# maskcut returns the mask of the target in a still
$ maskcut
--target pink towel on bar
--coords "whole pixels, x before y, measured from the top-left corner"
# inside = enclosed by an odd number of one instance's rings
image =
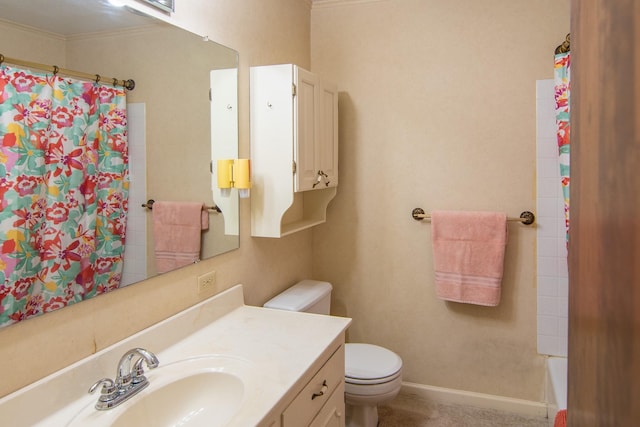
[[[201,203],[187,202],[156,201],[153,205],[152,215],[155,246],[155,253],[156,269],[159,274],[199,261],[201,245],[201,231],[208,228],[208,214]]]
[[[506,213],[482,212],[435,211],[431,214],[433,254],[434,260],[436,293],[439,298],[451,301],[489,306],[497,306],[500,301],[505,249],[507,238]]]

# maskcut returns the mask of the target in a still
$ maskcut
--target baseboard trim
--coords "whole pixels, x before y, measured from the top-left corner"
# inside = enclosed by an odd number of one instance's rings
[[[419,398],[440,403],[464,405],[487,409],[492,409],[519,414],[527,416],[538,416],[543,417],[547,416],[547,405],[545,403],[481,393],[452,389],[407,382],[403,382],[400,394],[409,394]]]
[[[368,3],[372,3],[386,1],[388,0],[312,0],[312,9],[314,10],[324,8],[338,7]]]

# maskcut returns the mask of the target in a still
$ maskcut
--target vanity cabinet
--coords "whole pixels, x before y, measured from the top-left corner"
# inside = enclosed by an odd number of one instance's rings
[[[333,316],[323,316],[244,305],[243,285],[237,285],[218,294],[28,386],[0,399],[0,426],[24,427],[43,426],[79,426],[106,427],[127,419],[130,425],[158,425],[157,418],[161,412],[164,419],[189,419],[200,425],[215,423],[236,427],[290,427],[325,426],[344,427],[344,351],[345,333],[352,319]],[[148,387],[121,405],[107,411],[99,411],[94,408],[98,397],[87,393],[87,387],[101,377],[108,377],[122,354],[139,347],[153,348],[161,364],[159,368],[147,371]],[[176,396],[185,392],[184,379],[212,372],[224,373],[237,380],[223,381],[202,400],[197,389],[190,398]]]
[[[344,387],[344,383],[341,383],[333,393],[327,402],[310,425],[310,427],[345,427],[345,406]]]
[[[282,427],[293,427],[308,426],[312,427],[331,426],[344,426],[345,413],[344,394],[344,344],[340,346],[297,395],[282,413]]]
[[[318,76],[293,64],[252,67],[250,71],[251,154],[252,162],[251,227],[252,237],[281,237],[325,222],[327,205],[337,193],[338,177],[338,95],[336,86],[322,79]]]

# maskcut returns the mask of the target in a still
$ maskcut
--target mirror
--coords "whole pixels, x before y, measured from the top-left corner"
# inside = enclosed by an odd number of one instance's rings
[[[56,0],[54,8],[49,0],[0,0],[0,53],[6,57],[35,62],[88,73],[135,81],[135,88],[127,93],[130,181],[124,268],[120,288],[155,275],[152,211],[142,206],[147,200],[200,202],[207,206],[218,206],[222,212],[208,211],[209,227],[202,234],[200,259],[206,259],[239,247],[239,211],[237,196],[226,198],[214,197],[211,164],[218,158],[237,157],[237,73],[238,55],[236,51],[126,7],[115,8],[106,0]]]

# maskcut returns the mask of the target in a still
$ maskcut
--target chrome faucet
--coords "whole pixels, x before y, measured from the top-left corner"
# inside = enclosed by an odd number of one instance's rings
[[[95,408],[99,410],[105,410],[113,408],[124,402],[142,390],[149,384],[148,380],[144,374],[143,363],[149,368],[156,368],[159,364],[157,357],[150,351],[140,348],[135,348],[126,352],[121,358],[118,364],[117,375],[115,379],[103,378],[91,386],[88,393],[93,393],[98,387],[102,385],[101,393]],[[138,357],[132,368],[131,363],[135,356]]]

